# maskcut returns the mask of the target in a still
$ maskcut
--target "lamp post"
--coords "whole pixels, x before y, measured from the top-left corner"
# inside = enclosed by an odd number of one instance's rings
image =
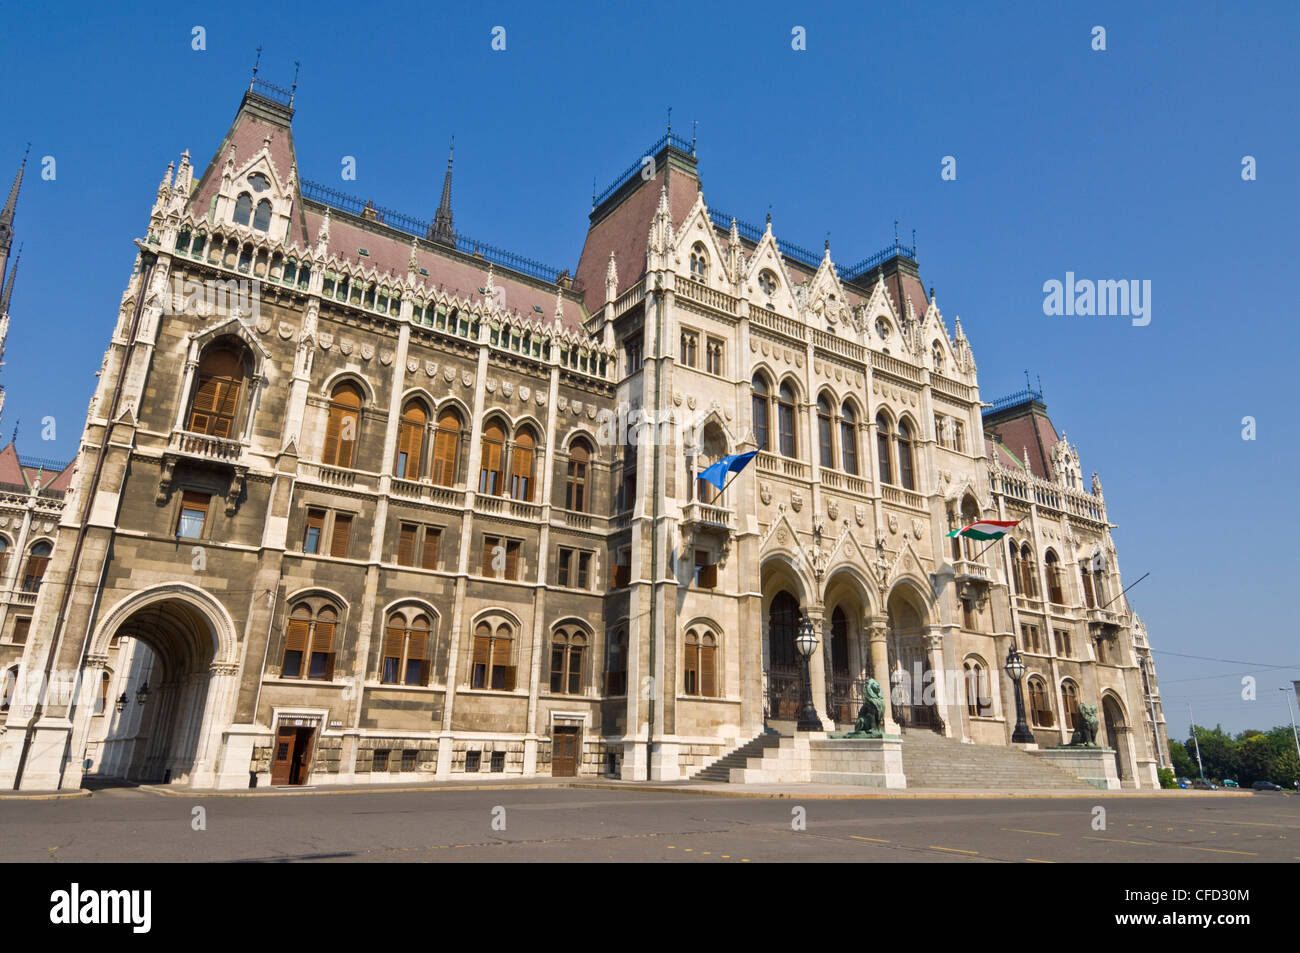
[[[1287,694],[1288,708],[1293,730],[1293,739],[1296,745],[1297,755],[1300,756],[1300,736],[1297,732],[1294,710],[1292,709],[1290,696],[1291,690],[1285,687],[1278,689]]]
[[[1017,648],[1013,644],[1009,650],[1004,665],[1005,671],[1013,679],[1017,719],[1011,741],[1015,743],[1034,743],[1035,739],[1028,727],[1026,722],[1021,682],[1026,672],[1026,665]]]
[[[799,624],[798,633],[795,640],[795,646],[802,659],[802,704],[797,727],[797,731],[823,731],[824,727],[816,713],[812,700],[810,673],[810,659],[819,644],[814,625],[805,615]]]
[[[118,713],[122,713],[125,709],[128,702],[128,698],[126,692],[124,691],[116,701],[115,708]]]
[[[143,705],[147,702],[150,692],[147,681],[146,680],[136,692],[136,699],[139,704]]]

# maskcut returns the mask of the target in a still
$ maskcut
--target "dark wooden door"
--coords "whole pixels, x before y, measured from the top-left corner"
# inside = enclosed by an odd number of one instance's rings
[[[579,729],[575,727],[555,727],[554,732],[552,763],[552,774],[556,777],[572,777],[576,776]]]
[[[294,749],[294,757],[290,783],[297,785],[304,784],[307,780],[313,746],[315,729],[311,728],[298,728],[296,732],[296,741]]]
[[[287,728],[281,727],[277,734],[273,751],[272,772],[272,785],[279,785],[292,783],[291,776],[297,733],[296,729],[291,727]]]

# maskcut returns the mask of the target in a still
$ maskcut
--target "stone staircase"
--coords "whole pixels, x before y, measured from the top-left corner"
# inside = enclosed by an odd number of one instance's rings
[[[723,783],[731,782],[731,769],[745,769],[750,759],[763,759],[766,751],[779,748],[782,738],[779,733],[764,733],[738,747],[693,775],[690,780]]]
[[[902,757],[908,790],[955,789],[1013,793],[1028,791],[1069,790],[1091,791],[1095,788],[1031,753],[1013,747],[969,744],[928,731],[912,729],[903,736]]]

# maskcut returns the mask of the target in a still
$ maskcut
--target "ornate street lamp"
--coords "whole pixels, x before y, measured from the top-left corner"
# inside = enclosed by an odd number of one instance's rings
[[[1006,672],[1013,679],[1015,694],[1017,722],[1011,739],[1013,743],[1034,743],[1035,739],[1026,723],[1021,681],[1025,676],[1027,668],[1024,661],[1017,648],[1013,644],[1009,650],[1004,666]]]
[[[810,658],[819,644],[814,625],[805,615],[801,620],[795,642],[795,646],[802,659],[802,703],[797,727],[797,731],[823,731],[824,727],[818,717],[813,704],[810,677]]]
[[[143,705],[147,702],[150,692],[147,681],[146,680],[137,691],[136,695],[136,699],[139,704]]]
[[[116,711],[119,713],[123,712],[128,702],[128,697],[125,690],[116,701],[115,706]]]

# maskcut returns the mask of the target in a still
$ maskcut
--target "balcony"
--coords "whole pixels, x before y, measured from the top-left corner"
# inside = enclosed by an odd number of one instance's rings
[[[1124,623],[1124,614],[1114,610],[1089,607],[1085,609],[1085,617],[1088,623],[1093,624],[1120,628]]]
[[[734,530],[734,511],[730,508],[695,501],[684,505],[681,523],[683,531],[689,532],[693,530],[714,530],[728,533]]]
[[[195,433],[187,431],[173,431],[169,443],[169,449],[183,455],[233,464],[240,458],[242,450],[241,443],[237,440]]]
[[[870,485],[869,481],[861,477],[822,467],[819,471],[822,486],[826,488],[844,491],[862,496],[870,496]]]
[[[390,482],[390,492],[395,497],[446,506],[459,507],[462,503],[462,492],[449,487],[434,484],[428,480],[417,481],[395,478]]]
[[[991,583],[991,573],[989,568],[985,563],[962,559],[953,561],[954,576],[958,582],[976,582],[986,584]]]
[[[766,451],[760,451],[757,460],[759,470],[787,477],[803,480],[809,479],[810,469],[809,465],[801,461],[782,456]]]
[[[894,486],[884,485],[882,489],[882,496],[885,501],[915,509],[925,509],[924,499],[921,494]]]
[[[336,488],[351,489],[356,486],[356,471],[315,463],[301,463],[299,470],[301,477],[305,480]]]

